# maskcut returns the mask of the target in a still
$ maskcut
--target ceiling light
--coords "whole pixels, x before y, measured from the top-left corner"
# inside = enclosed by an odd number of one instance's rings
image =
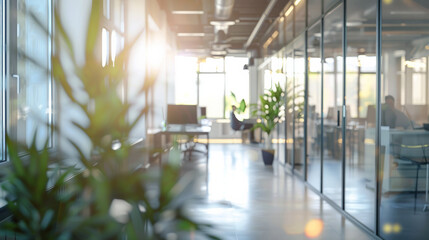
[[[236,22],[234,21],[210,21],[210,24],[214,26],[228,26],[235,25]]]
[[[204,37],[205,35],[205,33],[177,33],[177,36],[180,37]]]
[[[183,15],[200,15],[204,14],[204,11],[198,10],[193,11],[187,10],[175,10],[171,12],[172,14]]]
[[[271,37],[273,38],[271,39],[273,39],[277,37],[279,33],[280,32],[276,31],[274,32],[273,33]]]
[[[290,14],[293,10],[294,7],[292,6],[291,5],[287,11],[286,11],[285,15],[286,17],[290,15]]]
[[[222,51],[216,51],[212,50],[211,53],[213,55],[226,55],[227,53],[228,52],[224,50]]]
[[[297,6],[301,1],[302,0],[295,0],[294,5]]]

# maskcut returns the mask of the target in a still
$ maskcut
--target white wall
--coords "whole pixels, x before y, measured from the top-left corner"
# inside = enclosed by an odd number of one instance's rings
[[[78,65],[84,64],[85,60],[85,41],[87,28],[91,6],[91,1],[85,0],[60,0],[58,3],[62,23],[63,23],[65,30],[70,37],[74,49],[74,53]],[[84,118],[84,114],[80,111],[79,107],[75,106],[66,96],[64,92],[60,91],[56,107],[56,114],[57,123],[63,136],[71,139],[78,143],[84,153],[89,156],[91,147],[89,139],[85,138],[85,134],[72,124],[72,121],[82,124],[87,123],[87,119]],[[60,137],[59,142],[59,149],[68,156],[76,156],[77,153],[74,151],[72,146],[65,139]],[[67,71],[68,75],[73,78],[73,73],[69,70],[73,69],[71,64],[64,55],[61,60],[65,63],[64,67]],[[79,95],[78,90],[78,99],[85,101],[86,96],[83,94]],[[74,78],[74,85],[76,88],[78,82],[76,78]]]
[[[131,52],[128,65],[127,94],[128,101],[135,104],[135,107],[131,109],[129,116],[131,121],[135,120],[140,111],[146,104],[144,96],[138,95],[138,91],[143,85],[145,81],[146,71],[146,55],[147,53],[145,49],[146,45],[146,16],[145,18],[146,10],[145,0],[135,1],[126,1],[126,7],[125,11],[126,15],[126,24],[125,28],[126,36],[126,42],[129,43],[138,37],[138,39]],[[134,138],[144,138],[146,131],[145,132],[146,124],[143,118],[137,125],[131,135]],[[142,35],[138,36],[139,32]]]

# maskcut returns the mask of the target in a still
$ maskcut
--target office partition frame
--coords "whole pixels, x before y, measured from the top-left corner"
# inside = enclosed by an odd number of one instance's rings
[[[380,172],[380,157],[381,115],[381,75],[382,19],[382,0],[376,0],[377,7],[376,12],[376,87],[375,91],[376,103],[376,123],[375,127],[376,131],[375,138],[375,177],[376,181],[375,186],[375,211],[374,215],[375,225],[375,231],[358,220],[352,215],[346,211],[345,192],[346,185],[345,181],[346,175],[346,146],[347,142],[346,135],[346,125],[347,116],[346,99],[347,95],[346,91],[347,63],[346,65],[347,51],[347,4],[348,0],[340,0],[331,5],[325,10],[324,5],[325,0],[322,0],[321,7],[321,15],[309,25],[308,17],[309,7],[306,0],[305,15],[305,56],[305,96],[304,109],[305,113],[304,118],[304,152],[305,156],[303,176],[297,175],[305,181],[308,186],[337,209],[345,216],[375,238],[380,240],[380,203],[381,199]],[[343,65],[342,68],[343,74],[342,78],[343,84],[342,109],[342,124],[341,128],[342,140],[341,181],[341,206],[339,206],[325,195],[323,191],[323,161],[323,149],[324,141],[322,136],[320,142],[322,151],[321,156],[320,179],[320,191],[313,186],[308,181],[308,146],[307,142],[308,134],[308,93],[309,84],[308,43],[308,30],[315,24],[321,23],[321,44],[320,48],[321,54],[321,59],[324,59],[324,20],[326,15],[343,3],[342,49],[343,57],[342,61]],[[285,168],[295,172],[294,156],[292,154],[292,165]],[[325,68],[321,63],[321,81],[323,87],[324,81],[323,73]],[[299,36],[294,37],[285,47],[292,46]],[[323,99],[324,93],[322,87],[321,108],[323,109],[324,104]],[[323,115],[321,118],[321,132],[324,133],[323,122]],[[284,58],[288,54],[285,52]],[[287,163],[286,158],[283,162]]]

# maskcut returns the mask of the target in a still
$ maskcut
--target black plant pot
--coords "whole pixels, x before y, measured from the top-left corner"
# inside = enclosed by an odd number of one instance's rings
[[[274,158],[274,156],[275,150],[273,150],[263,149],[262,151],[262,155],[263,161],[265,165],[272,165]]]

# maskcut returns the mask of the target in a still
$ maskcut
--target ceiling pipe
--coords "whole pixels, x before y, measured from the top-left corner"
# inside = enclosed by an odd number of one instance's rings
[[[217,19],[226,20],[230,18],[232,13],[235,0],[215,0],[215,18]]]
[[[246,49],[251,45],[253,41],[260,29],[262,25],[272,10],[277,1],[278,0],[271,0],[266,8],[263,13],[256,25],[249,37],[247,41],[244,45],[245,50]]]

